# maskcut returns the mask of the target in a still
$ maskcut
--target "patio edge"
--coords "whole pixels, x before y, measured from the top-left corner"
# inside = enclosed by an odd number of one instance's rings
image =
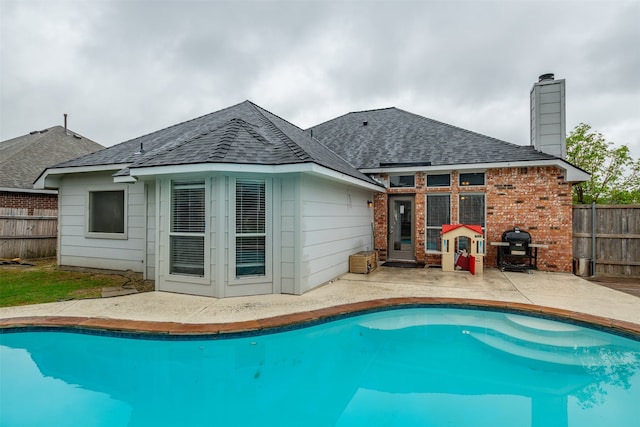
[[[528,315],[566,322],[603,330],[607,332],[640,340],[640,324],[574,311],[531,304],[489,300],[428,297],[400,297],[370,300],[307,311],[281,315],[260,319],[223,323],[187,323],[88,317],[58,316],[32,316],[0,319],[0,333],[17,332],[28,330],[59,330],[92,333],[138,335],[149,338],[167,339],[183,337],[199,338],[204,337],[222,338],[243,335],[257,335],[301,328],[342,318],[379,311],[416,307],[436,307],[471,309],[484,309]]]

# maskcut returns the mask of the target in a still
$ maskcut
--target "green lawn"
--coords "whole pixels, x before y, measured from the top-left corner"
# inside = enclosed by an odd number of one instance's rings
[[[59,270],[54,267],[50,266],[46,268],[0,267],[0,307],[34,304],[81,298],[89,298],[100,297],[102,287],[115,287],[123,285],[123,277],[115,275],[102,275],[80,272]]]

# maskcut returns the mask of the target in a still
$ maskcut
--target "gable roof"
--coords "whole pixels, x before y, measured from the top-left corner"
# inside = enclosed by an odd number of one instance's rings
[[[313,163],[371,184],[379,184],[353,167],[345,160],[315,140],[305,131],[249,101],[245,101],[239,104],[136,138],[83,157],[56,165],[57,168],[128,164],[128,168],[123,169],[115,176],[127,176],[136,169],[175,165],[189,165],[210,163],[260,165],[285,165],[305,163]]]
[[[0,142],[0,188],[15,189],[32,189],[34,182],[43,170],[52,165],[90,153],[100,150],[103,146],[89,139],[68,130],[61,126],[56,126],[42,130],[32,132],[28,134]]]
[[[392,107],[382,109],[353,112],[312,127],[313,136],[359,169],[370,169],[399,164],[405,165],[416,164],[435,166],[524,161],[550,160],[558,158],[551,155],[537,151],[533,147],[517,145],[437,121]]]

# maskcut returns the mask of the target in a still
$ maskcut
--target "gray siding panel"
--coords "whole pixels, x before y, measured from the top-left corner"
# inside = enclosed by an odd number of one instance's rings
[[[349,255],[364,250],[371,250],[373,246],[371,228],[373,211],[367,205],[367,200],[372,200],[372,194],[368,191],[352,187],[345,184],[309,176],[301,176],[302,211],[301,225],[302,243],[302,251],[300,289],[301,293],[320,285],[348,271]]]
[[[144,217],[145,213],[144,184],[140,183],[132,184],[114,184],[110,173],[93,173],[89,174],[78,174],[65,177],[59,190],[60,199],[60,246],[59,263],[63,265],[122,270],[128,269],[138,272],[144,272],[145,226]],[[86,232],[87,199],[89,190],[97,190],[102,189],[125,189],[127,197],[127,239],[118,239],[87,237]]]

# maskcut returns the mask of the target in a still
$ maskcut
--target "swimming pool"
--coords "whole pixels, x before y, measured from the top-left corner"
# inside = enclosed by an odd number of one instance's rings
[[[360,315],[287,332],[222,339],[155,340],[61,332],[20,332],[0,334],[0,426],[402,426],[635,426],[640,418],[640,341],[578,326],[510,313],[440,308],[407,308]]]

